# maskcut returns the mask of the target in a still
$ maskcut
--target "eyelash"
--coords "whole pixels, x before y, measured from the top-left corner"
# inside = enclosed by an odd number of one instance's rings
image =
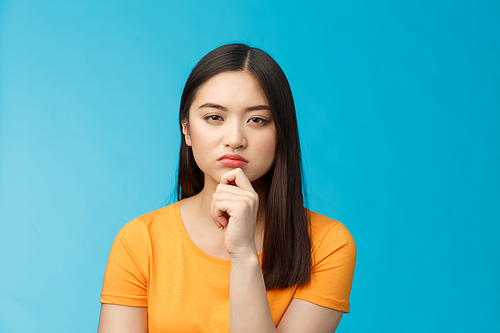
[[[267,124],[268,122],[268,121],[262,118],[258,117],[253,117],[248,120],[253,122],[253,123],[260,124]],[[257,122],[252,121],[253,120],[257,120]]]
[[[248,121],[256,124],[267,124],[269,121],[265,119],[258,117],[253,117],[248,120]],[[223,118],[221,116],[217,115],[209,115],[204,117],[204,119],[208,121],[216,121],[223,120]]]
[[[223,118],[217,115],[207,115],[209,116],[205,116],[204,119],[206,120],[210,120],[215,121],[220,120]]]

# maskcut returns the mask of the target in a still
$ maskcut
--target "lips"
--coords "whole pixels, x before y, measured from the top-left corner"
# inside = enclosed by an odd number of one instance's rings
[[[246,160],[241,156],[237,154],[228,154],[224,155],[218,159],[218,162],[227,166],[236,167],[242,167],[248,164],[248,161]]]

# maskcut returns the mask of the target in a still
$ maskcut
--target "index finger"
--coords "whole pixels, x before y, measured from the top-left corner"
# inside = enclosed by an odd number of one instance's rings
[[[221,180],[219,184],[228,185],[232,182],[238,187],[249,191],[254,191],[253,187],[250,182],[248,178],[244,172],[241,168],[236,168],[225,173],[221,176]]]

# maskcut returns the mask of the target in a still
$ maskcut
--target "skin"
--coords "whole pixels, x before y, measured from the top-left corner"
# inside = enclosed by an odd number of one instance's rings
[[[344,313],[298,299],[293,299],[276,329],[269,308],[266,291],[258,256],[262,249],[265,210],[264,203],[264,187],[260,179],[271,169],[274,161],[276,141],[276,130],[267,99],[258,82],[250,72],[222,72],[201,85],[190,109],[189,121],[182,126],[186,142],[192,148],[196,162],[205,175],[204,188],[200,193],[183,201],[180,208],[183,222],[190,237],[199,248],[212,256],[231,261],[230,286],[230,332],[334,332]],[[147,309],[103,304],[98,333],[121,332],[147,332]],[[229,166],[219,160],[224,154],[237,154],[248,161],[239,167]]]
[[[187,230],[195,244],[199,245],[211,238],[206,235],[211,235],[215,238],[221,240],[217,257],[229,260],[234,247],[248,246],[248,242],[241,243],[241,235],[235,235],[236,222],[229,226],[226,215],[231,215],[235,205],[241,205],[242,200],[252,207],[248,217],[254,225],[240,225],[246,227],[244,234],[249,238],[255,237],[257,243],[252,239],[253,246],[260,252],[262,248],[265,206],[259,204],[259,195],[264,197],[264,188],[259,179],[268,172],[274,163],[276,135],[274,122],[267,99],[255,77],[247,72],[225,72],[213,77],[200,87],[190,109],[189,122],[183,125],[186,144],[192,147],[194,157],[198,165],[205,175],[204,189],[198,194],[185,200],[181,206],[181,214]],[[223,177],[227,173],[231,174],[236,168],[225,165],[217,160],[227,154],[238,154],[249,163],[239,168],[244,174],[237,179],[246,179],[246,183],[253,183],[243,189],[235,185],[235,176]],[[199,238],[189,232],[196,228],[204,228]],[[205,221],[205,225],[192,225],[191,221]],[[212,255],[209,246],[201,249]],[[231,248],[227,251],[226,245]]]

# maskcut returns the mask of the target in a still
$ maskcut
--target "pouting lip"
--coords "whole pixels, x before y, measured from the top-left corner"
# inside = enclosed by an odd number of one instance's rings
[[[224,155],[217,160],[220,161],[225,159],[238,160],[248,163],[248,161],[246,160],[241,156],[237,154],[226,154]]]

